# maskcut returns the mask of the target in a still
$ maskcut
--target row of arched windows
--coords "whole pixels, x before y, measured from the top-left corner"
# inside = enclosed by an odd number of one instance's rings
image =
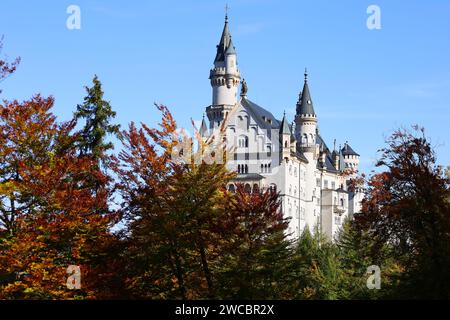
[[[267,163],[269,164],[261,164],[261,169],[260,169],[261,171],[259,172],[264,173],[270,173],[271,171],[271,163]]]
[[[243,164],[241,165],[240,163],[237,168],[237,172],[240,173],[248,173],[248,166],[246,163],[245,165]]]
[[[249,193],[253,192],[254,193],[260,192],[260,188],[258,184],[257,183],[253,184],[253,188],[249,183],[246,183],[244,186],[244,190]],[[228,188],[229,191],[234,193],[236,191],[236,187],[234,184],[230,184],[229,183]],[[277,188],[275,184],[270,184],[272,185],[268,186],[268,189],[273,192],[276,192]]]
[[[301,137],[301,144],[304,145],[309,145],[314,143],[315,139],[315,135],[311,134],[307,135],[309,134],[304,133]]]

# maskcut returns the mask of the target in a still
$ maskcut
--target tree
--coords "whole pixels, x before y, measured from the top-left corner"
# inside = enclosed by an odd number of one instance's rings
[[[289,267],[289,260],[292,253],[290,241],[287,240],[286,235],[288,220],[282,216],[280,196],[271,190],[248,192],[243,185],[238,185],[235,193],[228,205],[227,216],[223,223],[229,224],[225,226],[229,234],[220,260],[217,264],[220,292],[220,297],[230,299],[276,299],[287,298],[291,297],[290,284],[295,279]]]
[[[16,58],[13,62],[7,62],[7,60],[0,59],[0,83],[10,75],[16,71],[17,66],[20,62],[20,58]],[[2,35],[0,38],[0,53],[1,53],[3,46],[3,41],[4,37]],[[2,92],[0,89],[0,93]]]
[[[101,296],[100,285],[109,276],[103,272],[102,265],[107,245],[115,239],[108,233],[115,217],[107,209],[108,190],[102,188],[94,196],[89,188],[85,187],[85,182],[93,176],[100,181],[108,180],[96,167],[91,159],[77,157],[75,142],[79,138],[71,133],[75,125],[74,121],[59,123],[50,111],[54,99],[37,96],[23,103],[15,101],[0,107],[0,129],[2,142],[0,146],[1,167],[0,174],[2,180],[0,186],[2,227],[3,234],[0,238],[0,298],[41,299],[93,298]],[[81,267],[82,285],[81,290],[69,290],[66,286],[67,275],[66,271],[69,265],[75,265]]]
[[[377,164],[378,167],[385,167],[386,171],[376,174],[370,179],[368,191],[362,205],[362,212],[354,217],[359,228],[366,231],[376,242],[378,248],[388,245],[396,248],[391,252],[404,269],[397,297],[418,298],[450,298],[448,265],[450,265],[450,230],[449,179],[444,175],[442,167],[436,165],[436,157],[429,141],[425,136],[424,129],[415,126],[413,132],[402,130],[396,130],[387,141],[388,146],[382,150],[381,158]]]
[[[120,180],[119,189],[124,200],[122,209],[127,222],[126,230],[128,246],[123,258],[130,262],[127,268],[128,279],[126,284],[132,296],[151,298],[188,298],[211,297],[215,295],[214,277],[210,266],[217,257],[222,235],[220,226],[223,221],[226,194],[225,185],[232,176],[225,168],[224,164],[217,163],[207,164],[203,161],[195,162],[202,154],[202,148],[197,152],[192,152],[193,140],[185,136],[179,137],[176,124],[167,108],[163,106],[157,106],[164,116],[159,128],[150,128],[143,123],[140,130],[132,123],[128,131],[123,133],[124,150],[120,154],[115,170]],[[207,144],[197,135],[197,143],[201,146]],[[175,157],[176,151],[181,145],[185,148],[177,151],[184,157]]]
[[[80,155],[84,156],[88,155],[92,157],[100,164],[107,165],[109,161],[107,159],[106,152],[114,147],[112,142],[106,142],[106,137],[108,134],[119,135],[119,125],[113,125],[109,123],[116,115],[109,102],[104,100],[104,94],[101,83],[96,74],[93,79],[93,87],[85,87],[87,95],[84,99],[83,104],[77,106],[77,110],[74,114],[75,120],[84,119],[85,123],[78,144]]]

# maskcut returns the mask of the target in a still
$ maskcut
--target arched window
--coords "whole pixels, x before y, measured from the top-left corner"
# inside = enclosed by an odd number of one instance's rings
[[[261,173],[265,172],[264,171],[264,166],[265,165],[261,164]]]
[[[239,137],[239,139],[238,146],[242,148],[247,148],[248,146],[248,137],[246,136],[243,136]]]
[[[228,188],[229,191],[233,193],[235,193],[235,188],[234,184],[230,184]]]
[[[248,184],[245,184],[244,188],[245,192],[250,193],[251,193],[251,188],[250,184],[246,183]]]
[[[245,173],[248,173],[248,166],[246,163],[245,168]]]
[[[341,197],[340,202],[341,207],[344,207],[344,199],[342,198]]]
[[[259,192],[259,188],[258,184],[255,183],[253,186],[253,191],[254,193],[258,193]]]
[[[268,167],[266,163],[264,166],[264,172],[267,173],[268,171]]]
[[[288,146],[288,141],[286,140],[284,144],[284,147],[287,148]]]
[[[308,145],[308,138],[306,133],[304,134],[303,135],[302,142],[304,145]]]
[[[269,163],[268,166],[268,171],[271,172],[271,163]]]

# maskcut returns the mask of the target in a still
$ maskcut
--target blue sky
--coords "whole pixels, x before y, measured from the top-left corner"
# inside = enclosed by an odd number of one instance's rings
[[[340,143],[347,141],[362,157],[361,169],[369,171],[386,136],[395,128],[418,123],[425,127],[438,151],[438,162],[450,166],[450,0],[377,1],[331,1],[229,0],[229,20],[241,73],[248,83],[250,99],[281,117],[284,109],[292,121],[299,91],[303,83],[303,69],[308,67],[310,88],[322,135],[331,148],[334,138]],[[190,1],[105,1],[95,0],[47,1],[2,0],[0,15],[0,33],[5,35],[2,56],[21,56],[22,62],[16,73],[1,83],[4,99],[27,99],[34,94],[52,95],[57,99],[54,111],[61,119],[69,119],[85,94],[83,86],[90,83],[94,74],[98,74],[104,86],[105,95],[117,113],[117,121],[125,128],[130,121],[143,121],[153,126],[159,119],[152,102],[167,104],[181,126],[189,126],[191,119],[200,120],[205,107],[211,103],[211,90],[208,78],[223,25],[225,1],[208,0]],[[367,7],[373,3],[381,8],[381,30],[370,30],[366,27]],[[66,29],[67,7],[73,3],[81,8],[81,30]]]

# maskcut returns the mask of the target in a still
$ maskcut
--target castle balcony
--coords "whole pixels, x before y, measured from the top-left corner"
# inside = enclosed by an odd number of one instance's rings
[[[335,213],[341,215],[346,212],[346,210],[343,206],[337,205],[333,205],[333,213]]]

